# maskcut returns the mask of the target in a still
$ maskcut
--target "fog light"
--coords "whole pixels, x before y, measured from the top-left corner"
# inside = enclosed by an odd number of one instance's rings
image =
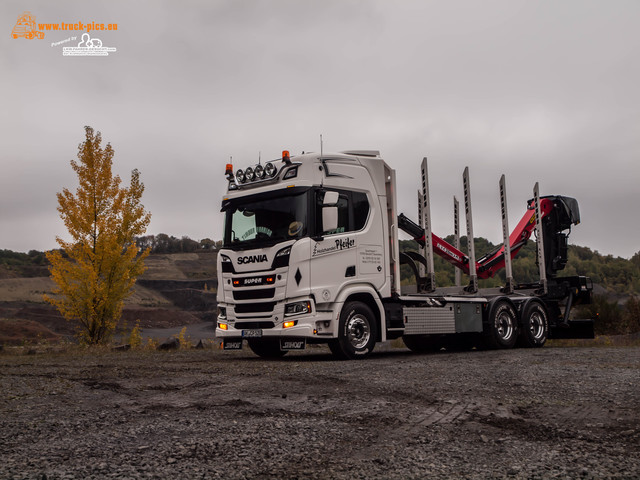
[[[217,325],[219,329],[224,330],[228,330],[228,325],[225,323],[221,323],[219,321]]]
[[[290,328],[296,325],[297,323],[297,321],[285,321],[283,324],[283,328]]]

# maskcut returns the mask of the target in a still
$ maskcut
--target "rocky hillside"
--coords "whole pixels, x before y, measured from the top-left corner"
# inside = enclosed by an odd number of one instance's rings
[[[142,328],[166,328],[214,320],[216,309],[216,253],[211,251],[193,253],[151,254],[146,261],[147,271],[139,278],[131,296],[126,299],[120,329],[130,328],[138,322]],[[57,310],[43,300],[43,293],[51,294],[54,287],[46,265],[21,265],[17,263],[0,265],[0,343],[19,343],[27,339],[39,338],[54,339],[74,333],[73,325],[58,314]]]

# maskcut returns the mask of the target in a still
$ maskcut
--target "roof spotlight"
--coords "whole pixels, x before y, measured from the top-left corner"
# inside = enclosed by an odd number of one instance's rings
[[[249,167],[245,169],[245,175],[248,181],[252,181],[255,180],[255,175],[254,170],[250,167]]]
[[[263,165],[256,165],[254,168],[254,172],[257,179],[263,179],[265,175],[265,172],[263,167],[261,166]]]
[[[266,176],[270,177],[274,177],[276,173],[276,168],[274,164],[272,163],[267,163],[265,166],[264,173],[265,171]]]
[[[242,169],[238,169],[236,172],[236,178],[239,183],[245,183],[246,179],[245,173]]]

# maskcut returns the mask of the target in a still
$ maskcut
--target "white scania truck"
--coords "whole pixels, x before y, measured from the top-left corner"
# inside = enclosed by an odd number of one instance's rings
[[[218,311],[216,335],[226,350],[242,349],[245,341],[258,356],[275,358],[315,343],[327,343],[336,357],[354,359],[366,357],[377,343],[401,337],[412,351],[481,347],[508,348],[518,346],[541,347],[548,338],[592,338],[593,321],[571,319],[572,306],[591,301],[592,283],[587,277],[557,277],[567,260],[567,230],[579,222],[578,203],[572,198],[559,196],[539,197],[536,188],[522,220],[509,236],[503,176],[501,183],[504,244],[476,261],[474,249],[468,169],[464,175],[466,221],[469,250],[468,255],[431,233],[427,164],[423,161],[418,224],[397,213],[395,173],[376,151],[361,150],[327,154],[310,153],[292,156],[285,150],[281,159],[235,171],[227,164],[228,190],[221,203],[225,217],[223,246],[218,254]],[[515,284],[511,275],[511,259],[532,235],[536,234],[541,280],[533,284]],[[434,251],[470,277],[468,286],[436,288],[432,262]],[[478,279],[492,276],[500,268],[506,268],[507,283],[502,289],[478,290]],[[422,253],[399,251],[398,228],[407,232],[422,246]],[[400,267],[404,262],[413,269],[417,285],[409,292],[400,292]]]

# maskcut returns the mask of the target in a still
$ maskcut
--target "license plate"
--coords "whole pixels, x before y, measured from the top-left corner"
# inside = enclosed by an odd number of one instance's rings
[[[262,337],[262,329],[248,329],[246,330],[242,330],[242,337],[245,338],[257,338]]]
[[[241,350],[242,348],[242,339],[238,338],[232,338],[228,339],[224,339],[223,342],[223,350]]]
[[[304,350],[306,345],[305,339],[281,339],[280,346],[282,351],[299,350]]]

